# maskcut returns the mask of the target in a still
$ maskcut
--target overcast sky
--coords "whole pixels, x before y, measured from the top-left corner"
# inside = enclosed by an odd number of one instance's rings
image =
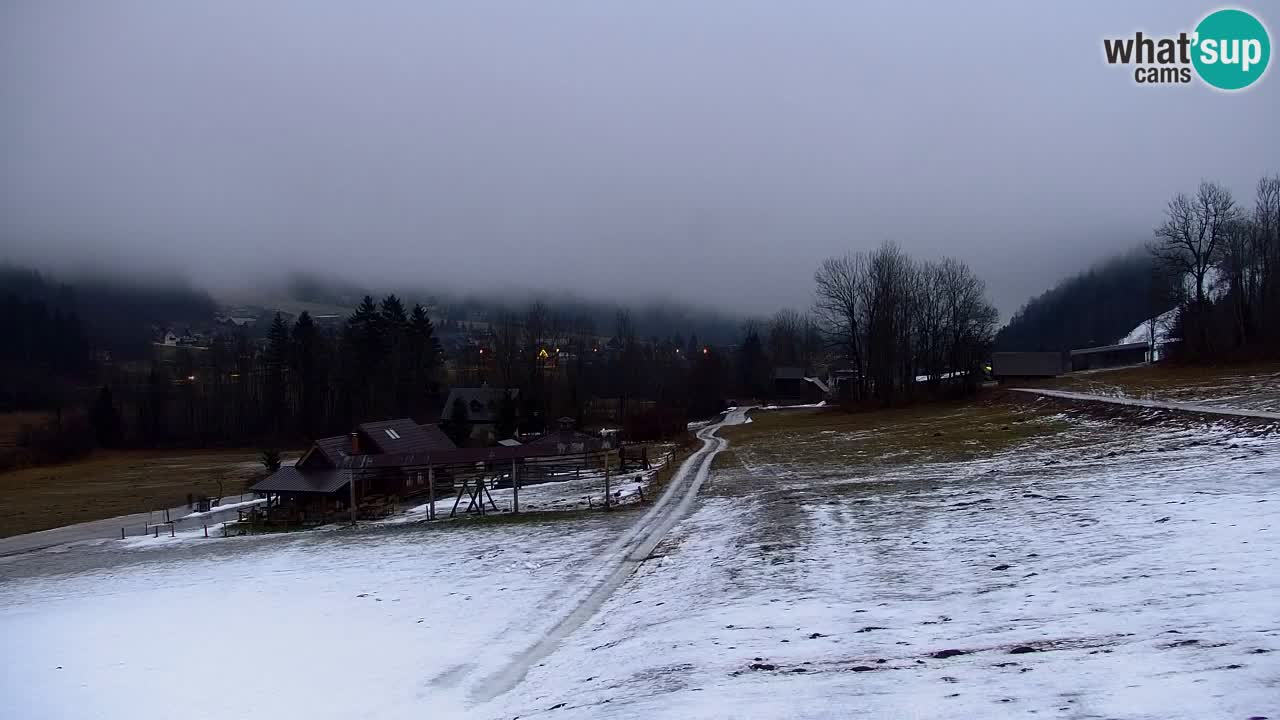
[[[894,240],[918,256],[956,255],[975,266],[1005,317],[1030,296],[1111,251],[1146,241],[1172,193],[1192,190],[1202,177],[1222,181],[1247,201],[1259,176],[1280,171],[1280,77],[1275,69],[1247,92],[1226,95],[1201,86],[1138,87],[1129,70],[1103,64],[1102,37],[1187,31],[1215,4],[1178,2],[1072,3],[887,3],[610,0],[345,2],[4,0],[0,16],[0,259],[64,266],[178,271],[203,284],[234,288],[289,269],[335,273],[352,281],[466,288],[537,287],[625,299],[674,298],[755,312],[809,305],[814,267],[825,257]],[[1280,8],[1264,4],[1258,13],[1277,35]]]

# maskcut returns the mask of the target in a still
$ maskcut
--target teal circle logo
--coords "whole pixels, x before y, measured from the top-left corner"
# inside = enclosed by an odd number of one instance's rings
[[[1270,41],[1266,29],[1260,21],[1248,12],[1236,9],[1222,9],[1214,12],[1205,17],[1196,28],[1192,61],[1197,72],[1203,81],[1215,88],[1231,91],[1246,88],[1261,78],[1267,67],[1270,55]]]

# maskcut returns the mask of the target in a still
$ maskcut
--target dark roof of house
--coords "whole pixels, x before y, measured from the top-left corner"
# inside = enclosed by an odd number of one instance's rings
[[[1077,349],[1071,351],[1072,356],[1109,352],[1122,351],[1131,351],[1144,350],[1148,349],[1148,343],[1144,341],[1141,342]]]
[[[492,423],[497,414],[503,391],[501,388],[476,387],[472,388],[452,388],[440,415],[443,422],[449,420],[454,403],[459,399],[466,404],[468,412],[468,419],[473,423]],[[519,389],[509,389],[511,398],[517,398],[519,394]]]
[[[774,369],[774,380],[803,380],[805,376],[804,369],[799,367],[782,366]]]
[[[434,425],[419,425],[409,418],[398,419],[360,424],[357,429],[368,438],[376,447],[370,449],[382,453],[420,453],[452,449],[456,447],[446,434]]]
[[[350,447],[350,438],[345,435],[339,435],[315,440],[315,448],[328,462],[330,466],[337,467],[349,453]]]
[[[330,494],[342,489],[350,482],[351,474],[349,470],[325,470],[302,472],[291,466],[282,468],[250,488],[254,492],[274,492]]]

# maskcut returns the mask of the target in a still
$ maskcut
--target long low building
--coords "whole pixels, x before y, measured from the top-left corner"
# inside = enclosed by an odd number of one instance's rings
[[[1147,342],[1136,342],[1072,350],[1070,355],[1071,361],[1071,368],[1074,371],[1105,368],[1139,364],[1147,361],[1150,347]]]

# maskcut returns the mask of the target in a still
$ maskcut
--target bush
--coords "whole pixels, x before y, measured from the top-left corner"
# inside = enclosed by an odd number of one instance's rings
[[[274,473],[280,469],[281,465],[281,452],[277,449],[270,448],[261,450],[260,461],[268,473]]]

